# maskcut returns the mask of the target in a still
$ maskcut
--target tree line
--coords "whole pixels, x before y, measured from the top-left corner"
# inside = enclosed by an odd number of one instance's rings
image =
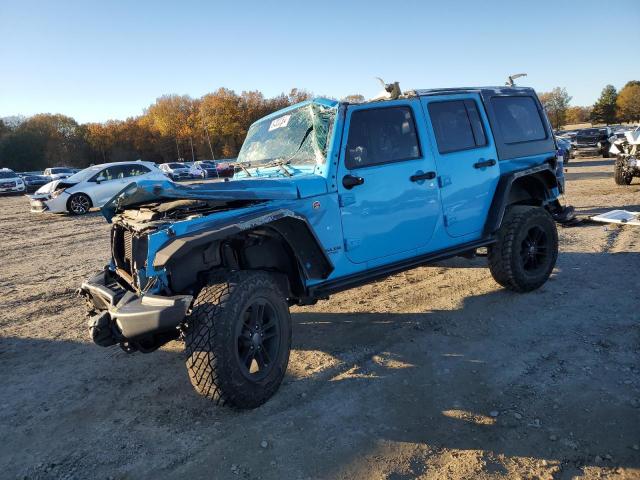
[[[79,124],[74,118],[60,114],[38,114],[28,118],[10,117],[0,120],[0,167],[8,167],[18,171],[41,170],[49,166],[61,166],[84,167],[91,164],[142,159],[159,163],[180,159],[189,160],[236,157],[249,127],[256,120],[275,111],[310,98],[311,94],[305,90],[293,89],[289,92],[269,99],[257,91],[237,93],[225,88],[221,88],[198,99],[185,95],[165,95],[159,98],[139,116],[121,120],[110,120],[103,123],[89,123]]]
[[[619,93],[613,85],[608,85],[604,87],[598,100],[591,106],[570,106],[571,97],[565,88],[556,87],[550,92],[543,92],[538,94],[541,101],[546,110],[553,127],[557,129],[564,125],[578,124],[590,122],[594,124],[613,124],[617,122],[640,122],[640,81],[628,81]]]
[[[196,99],[186,95],[165,95],[159,98],[139,116],[121,120],[110,120],[103,123],[79,123],[73,118],[60,114],[38,114],[28,118],[10,117],[0,120],[0,167],[8,167],[20,171],[38,170],[57,165],[84,167],[91,164],[142,159],[159,163],[180,159],[189,160],[236,157],[250,125],[259,118],[280,109],[310,98],[311,94],[307,90],[296,89],[272,98],[265,98],[260,91],[250,91],[239,94],[229,89],[222,88]],[[632,122],[640,120],[640,81],[630,81],[618,93],[613,85],[607,85],[594,105],[589,107],[570,106],[571,98],[565,88],[559,88],[538,94],[555,129],[565,124]],[[356,104],[364,101],[363,95],[355,94],[342,99]]]

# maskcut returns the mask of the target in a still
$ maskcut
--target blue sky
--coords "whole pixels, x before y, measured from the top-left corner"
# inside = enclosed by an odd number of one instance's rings
[[[640,1],[592,1],[483,2],[473,1],[406,2],[402,1],[245,2],[241,1],[64,1],[0,0],[0,117],[19,114],[28,116],[38,112],[66,113],[81,122],[120,119],[139,114],[160,95],[168,93],[188,94],[197,97],[223,86],[238,91],[258,89],[270,97],[297,87],[338,98],[351,93],[361,93],[370,98],[380,90],[374,76],[400,81],[402,89],[502,84],[509,73],[527,72],[529,76],[520,83],[544,92],[556,86],[566,87],[575,105],[592,104],[608,82],[620,89],[629,79],[640,80],[637,52],[625,60],[625,48],[637,49],[640,38]]]

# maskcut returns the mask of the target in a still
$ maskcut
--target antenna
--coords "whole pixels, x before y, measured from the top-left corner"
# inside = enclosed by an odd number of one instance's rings
[[[514,79],[515,80],[518,78],[527,76],[527,74],[525,73],[521,73],[517,74],[514,74],[508,77],[508,79],[506,83],[504,84],[507,86],[512,87],[516,86],[515,85]]]

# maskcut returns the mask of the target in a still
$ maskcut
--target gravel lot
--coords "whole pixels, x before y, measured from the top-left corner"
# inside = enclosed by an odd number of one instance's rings
[[[242,413],[212,406],[192,390],[185,371],[182,344],[173,342],[154,354],[127,355],[118,348],[102,349],[88,342],[83,307],[72,294],[84,278],[100,269],[108,261],[108,226],[98,213],[81,218],[30,214],[25,197],[1,197],[0,202],[0,454],[1,478],[243,478],[247,479],[348,478],[378,479],[441,478],[640,478],[640,228],[629,226],[615,227],[583,223],[573,228],[560,228],[561,251],[554,275],[543,288],[526,296],[507,292],[494,283],[482,258],[469,262],[457,259],[428,268],[420,268],[331,298],[314,306],[293,309],[294,343],[288,374],[278,394],[262,408]],[[619,207],[640,211],[640,182],[622,188],[614,184],[610,159],[575,159],[568,166],[568,200],[583,216]]]

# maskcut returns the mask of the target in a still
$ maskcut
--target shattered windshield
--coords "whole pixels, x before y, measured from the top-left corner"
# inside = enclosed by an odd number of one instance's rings
[[[238,156],[237,162],[243,163],[247,166],[274,163],[289,163],[301,165],[323,164],[326,159],[326,150],[336,111],[335,107],[330,107],[315,103],[309,103],[292,110],[284,112],[280,115],[259,121],[251,126]]]

